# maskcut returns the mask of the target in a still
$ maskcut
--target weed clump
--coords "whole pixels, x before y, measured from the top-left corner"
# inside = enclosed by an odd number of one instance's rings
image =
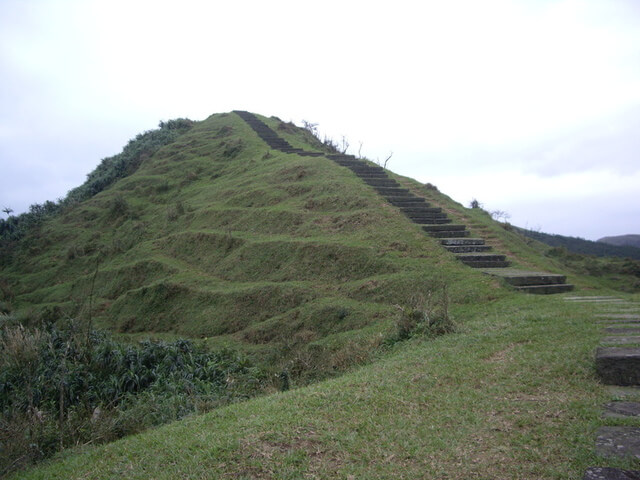
[[[397,306],[399,313],[395,323],[395,331],[390,338],[391,342],[403,341],[415,336],[433,337],[456,332],[456,325],[449,313],[449,297],[446,283],[440,283],[425,295],[419,294],[412,297],[408,306]]]

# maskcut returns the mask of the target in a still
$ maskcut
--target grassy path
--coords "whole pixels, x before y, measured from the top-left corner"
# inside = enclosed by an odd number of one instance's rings
[[[611,399],[606,389],[595,378],[593,356],[603,328],[595,314],[605,311],[605,307],[591,304],[571,304],[559,298],[513,295],[493,304],[453,309],[461,331],[434,340],[414,339],[397,347],[374,363],[339,378],[308,387],[231,406],[107,445],[68,453],[44,466],[18,476],[30,479],[60,478],[81,479],[125,478],[131,479],[222,478],[331,478],[538,479],[579,479],[588,466],[604,464],[593,455],[595,430],[605,422],[600,418],[602,404]],[[637,461],[607,462],[607,466],[638,467]]]

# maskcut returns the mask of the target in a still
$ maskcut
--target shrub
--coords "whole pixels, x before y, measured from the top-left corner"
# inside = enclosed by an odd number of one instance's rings
[[[455,332],[456,326],[449,313],[449,300],[447,283],[437,282],[431,290],[425,295],[420,294],[413,296],[408,306],[397,306],[399,313],[397,318],[395,331],[391,338],[392,342],[405,340],[416,335],[433,337]]]
[[[106,441],[156,425],[254,395],[262,389],[264,375],[245,358],[231,351],[208,352],[186,340],[177,340],[171,343],[147,341],[134,345],[119,343],[103,332],[91,330],[71,320],[62,327],[51,326],[43,330],[26,328],[8,321],[0,323],[0,428],[3,447],[0,451],[0,475],[13,468],[26,465],[46,457],[63,448],[80,443]]]

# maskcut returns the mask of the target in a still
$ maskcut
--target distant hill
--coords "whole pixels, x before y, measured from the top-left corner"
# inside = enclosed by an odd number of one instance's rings
[[[609,256],[627,258],[627,257],[640,260],[640,248],[633,246],[619,244],[617,245],[612,242],[605,242],[601,239],[597,241],[586,240],[581,238],[551,234],[519,228],[517,230],[526,236],[534,239],[551,246],[558,247],[563,247],[572,252],[576,253],[600,256],[601,257]],[[619,239],[636,236],[640,246],[640,235],[626,235],[617,237],[606,237],[604,238]]]
[[[601,238],[597,242],[605,243],[616,246],[629,246],[637,248],[640,248],[640,234],[626,234],[628,235],[610,236]]]

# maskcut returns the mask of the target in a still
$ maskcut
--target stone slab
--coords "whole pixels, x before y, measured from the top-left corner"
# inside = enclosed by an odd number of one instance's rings
[[[564,300],[576,301],[581,300],[613,300],[611,299],[622,300],[618,298],[611,296],[574,296],[570,297],[564,297]]]
[[[623,326],[617,327],[612,326],[602,329],[607,333],[615,335],[626,335],[624,336],[633,335],[640,335],[640,327]]]
[[[640,335],[633,336],[611,336],[605,337],[601,340],[601,344],[619,345],[640,344]]]
[[[636,417],[640,416],[640,402],[622,401],[615,401],[604,405],[604,409],[603,416],[606,418],[617,418]]]
[[[612,313],[609,313],[605,314],[597,314],[596,317],[611,319],[624,320],[635,320],[640,321],[640,314],[628,314]]]
[[[632,399],[640,399],[640,387],[636,386],[610,386],[606,388],[613,399],[614,398],[627,400]]]
[[[638,323],[640,319],[626,318],[628,319],[622,318],[614,318],[608,317],[599,320],[599,323],[608,324],[629,324]]]
[[[602,427],[597,431],[596,446],[596,453],[604,457],[632,457],[640,459],[640,428],[634,427]]]
[[[640,348],[626,347],[598,347],[596,354],[596,370],[603,383],[610,385],[618,385],[623,386],[636,385],[640,385]]]
[[[640,471],[623,470],[615,468],[605,467],[590,467],[585,473],[582,480],[640,480]]]

